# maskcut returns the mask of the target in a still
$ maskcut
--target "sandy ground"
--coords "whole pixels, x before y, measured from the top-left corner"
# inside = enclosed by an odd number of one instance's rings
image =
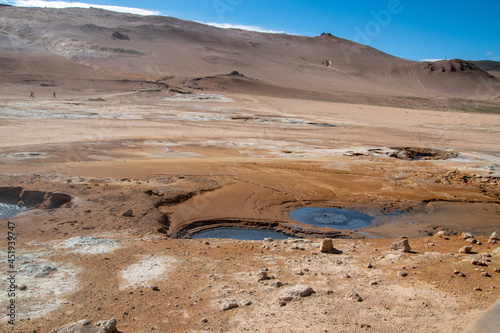
[[[462,329],[499,298],[500,274],[494,271],[500,264],[499,251],[488,257],[499,245],[487,243],[490,234],[500,229],[499,180],[500,168],[500,116],[274,98],[216,92],[185,95],[152,96],[142,93],[101,94],[103,101],[89,100],[91,96],[63,94],[56,100],[40,97],[32,100],[4,95],[0,109],[0,198],[6,198],[11,187],[39,193],[64,193],[72,196],[72,202],[51,209],[47,199],[35,209],[2,220],[2,232],[7,235],[7,220],[15,223],[18,284],[27,288],[17,291],[18,315],[15,328],[1,320],[1,330],[16,332],[47,332],[64,324],[86,318],[95,321],[116,317],[121,332],[283,331],[351,332],[371,330],[376,332],[423,331],[455,332]],[[372,215],[375,224],[362,230],[340,231],[314,228],[288,218],[288,211],[305,206],[346,208]],[[278,229],[303,239],[272,241],[249,241],[176,239],[207,228],[231,225]],[[310,285],[316,293],[308,297],[296,297],[282,307],[278,301],[290,286]],[[394,158],[403,147],[411,147],[410,152],[432,147],[433,159]],[[317,251],[322,237],[335,237],[334,244],[343,254],[324,254]],[[390,245],[401,236],[410,236],[411,253],[390,252]],[[472,254],[457,253],[460,248],[469,244],[458,234],[471,231],[482,244],[472,244]],[[471,265],[471,257],[483,255],[486,266]],[[258,281],[259,271],[265,268],[273,279]],[[353,290],[364,299],[360,303],[345,296]],[[239,306],[224,312],[223,306],[232,300]],[[447,231],[449,238],[432,237],[439,230]],[[7,241],[2,237],[2,254],[6,257]],[[8,302],[7,292],[0,293],[1,304]],[[2,290],[7,289],[7,281],[2,280]],[[442,159],[447,153],[453,153],[452,158]],[[397,274],[405,270],[406,278]],[[465,275],[454,274],[455,268]]]

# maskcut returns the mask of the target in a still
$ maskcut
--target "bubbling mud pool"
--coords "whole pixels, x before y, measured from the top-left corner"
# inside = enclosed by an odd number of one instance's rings
[[[10,218],[15,216],[22,212],[26,211],[29,209],[27,208],[12,204],[0,203],[0,218]]]
[[[336,208],[302,207],[289,212],[289,216],[292,220],[318,227],[326,227],[345,230],[350,229],[359,229],[367,227],[373,223],[374,218],[368,215],[359,212]]]
[[[223,239],[250,240],[264,240],[265,238],[282,239],[294,238],[281,232],[273,230],[265,229],[249,229],[230,227],[224,228],[217,228],[198,232],[192,235],[192,239],[214,238]]]

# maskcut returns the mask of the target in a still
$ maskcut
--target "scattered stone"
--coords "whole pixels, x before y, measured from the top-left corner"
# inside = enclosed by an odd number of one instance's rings
[[[258,274],[258,279],[257,279],[259,282],[267,280],[269,280],[272,278],[268,276],[268,274],[267,269],[265,269],[261,270]]]
[[[457,275],[460,277],[465,277],[467,276],[463,273],[461,272]]]
[[[462,236],[463,239],[474,238],[474,236],[469,232],[464,232],[463,231]]]
[[[370,263],[368,263],[366,267],[369,268],[369,269],[375,267]]]
[[[356,291],[353,291],[349,292],[346,296],[346,298],[351,299],[358,302],[362,302],[363,300],[360,295],[355,292]]]
[[[406,238],[399,241],[394,242],[391,247],[391,250],[396,251],[406,252],[410,252],[411,250],[408,239]]]
[[[459,253],[470,253],[472,249],[472,246],[468,245],[463,247],[459,250]]]
[[[154,291],[160,291],[159,287],[157,286],[151,286],[151,289]]]
[[[457,269],[455,269],[454,272],[454,274],[460,274],[460,271]]]
[[[122,217],[133,217],[133,211],[134,210],[130,209],[126,211],[122,214]]]
[[[500,273],[500,267],[495,267],[494,270],[494,272],[499,273]]]
[[[493,243],[492,244],[500,241],[500,235],[497,231],[493,232],[488,241],[489,243]]]
[[[480,266],[487,266],[489,265],[485,262],[487,261],[482,260],[478,260],[477,265]]]
[[[371,328],[371,325],[367,324],[362,324],[361,323],[360,328]]]
[[[246,307],[252,305],[252,302],[250,300],[244,299],[240,302],[240,306],[242,307]]]
[[[320,243],[320,252],[329,252],[334,249],[333,244],[333,243],[332,239],[322,239]]]
[[[204,317],[201,319],[202,324],[203,323],[207,323],[208,321],[208,319]]]
[[[315,292],[314,291],[310,286],[306,285],[296,285],[298,286],[293,286],[285,288],[280,294],[279,300],[279,304],[282,306],[286,305],[289,302],[299,297],[307,297],[313,294]]]
[[[446,232],[444,231],[439,231],[432,236],[435,237],[444,238],[448,236]]]
[[[116,319],[112,318],[109,320],[104,320],[97,323],[96,325],[101,327],[104,331],[104,332],[108,333],[117,332],[116,325],[117,327],[117,323]]]
[[[234,299],[230,299],[228,300],[222,300],[221,303],[221,309],[222,311],[226,311],[239,307],[238,303]]]
[[[475,287],[474,290],[478,291],[482,291],[483,290],[479,287]]]
[[[409,274],[405,271],[398,271],[398,276],[403,277],[405,277]]]
[[[378,283],[378,281],[374,280],[373,280],[368,283],[371,285],[377,285]]]
[[[500,247],[492,251],[492,255],[500,255]]]
[[[491,275],[487,272],[483,272],[480,274],[486,277],[491,277]]]
[[[274,281],[276,282],[271,283],[271,286],[277,288],[279,288],[283,286],[283,283],[279,281]]]
[[[468,243],[475,244],[478,242],[475,238],[467,238],[466,240]]]
[[[24,284],[21,285],[20,286],[19,284],[18,289],[22,291],[27,290],[27,286]]]
[[[351,277],[347,272],[346,275],[345,273],[343,277],[347,279],[351,278]]]
[[[88,320],[84,319],[77,322],[70,323],[51,331],[50,333],[113,333],[118,332],[116,328],[117,322],[113,317],[109,320],[105,321],[107,320],[100,321],[94,325]]]
[[[488,252],[486,252],[481,255],[483,258],[490,258],[493,256]]]
[[[320,252],[324,253],[328,253],[339,254],[343,253],[343,252],[339,250],[334,248],[332,239],[322,239],[320,243]]]
[[[478,265],[479,261],[479,260],[477,257],[473,257],[471,260],[471,264],[474,265]]]

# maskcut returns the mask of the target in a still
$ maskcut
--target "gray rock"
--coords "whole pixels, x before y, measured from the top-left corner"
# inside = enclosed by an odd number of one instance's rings
[[[134,210],[130,209],[126,211],[122,214],[122,217],[133,217],[133,211]]]
[[[226,311],[239,307],[239,306],[236,300],[232,299],[227,299],[229,300],[222,300],[221,303],[221,309],[222,311]]]
[[[268,276],[268,274],[266,270],[261,270],[258,274],[258,279],[256,279],[260,282],[261,281],[269,280],[272,278]]]
[[[310,286],[306,285],[299,285],[295,286],[291,286],[286,288],[281,291],[279,298],[279,304],[283,306],[284,304],[285,306],[287,302],[291,301],[300,297],[307,297],[313,294],[315,292],[314,291]]]
[[[437,237],[444,238],[448,236],[446,232],[444,231],[438,231],[437,233],[433,235],[433,237]]]
[[[405,271],[398,271],[398,276],[403,277],[405,277],[409,274]]]
[[[358,302],[362,302],[363,300],[360,295],[355,292],[356,291],[353,291],[349,292],[346,296],[346,298],[351,299]]]
[[[488,241],[490,243],[495,243],[500,241],[500,235],[497,231],[493,232]]]
[[[500,247],[492,251],[492,256],[500,256]]]
[[[241,299],[240,306],[243,307],[244,307],[252,305],[252,302],[250,300],[244,299],[242,301]]]
[[[474,236],[469,232],[464,232],[463,231],[462,236],[463,239],[474,238]]]
[[[391,247],[391,250],[395,251],[410,252],[411,250],[408,239],[403,239],[393,243]]]
[[[117,327],[117,323],[116,319],[112,318],[106,321],[107,320],[105,320],[98,322],[96,325],[101,327],[104,331],[104,332],[109,333],[117,332],[116,325]]]
[[[472,249],[472,246],[468,245],[466,246],[465,246],[460,249],[459,248],[459,253],[470,253]]]
[[[117,322],[113,317],[109,320],[105,321],[107,320],[100,321],[94,325],[88,320],[84,319],[77,322],[70,323],[53,330],[49,333],[113,333],[118,332],[116,328]]]

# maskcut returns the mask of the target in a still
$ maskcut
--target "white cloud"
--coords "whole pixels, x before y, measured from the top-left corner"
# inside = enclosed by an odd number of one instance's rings
[[[91,4],[79,2],[56,1],[40,0],[11,0],[9,1],[4,1],[7,3],[14,6],[25,7],[36,7],[59,8],[90,8],[90,7],[103,9],[111,11],[141,15],[160,15],[160,11],[154,11],[137,8],[105,5]]]
[[[490,51],[491,52],[488,52],[485,54],[491,56],[495,54],[494,52]]]
[[[211,22],[207,23],[199,22],[201,23],[212,26],[225,29],[236,29],[252,31],[260,32],[265,33],[285,33],[282,31],[277,31],[264,29],[256,26],[236,25],[231,24],[227,23],[217,23]]]
[[[443,60],[445,59],[435,58],[431,58],[427,59],[422,59],[419,61],[426,62],[434,62]]]

